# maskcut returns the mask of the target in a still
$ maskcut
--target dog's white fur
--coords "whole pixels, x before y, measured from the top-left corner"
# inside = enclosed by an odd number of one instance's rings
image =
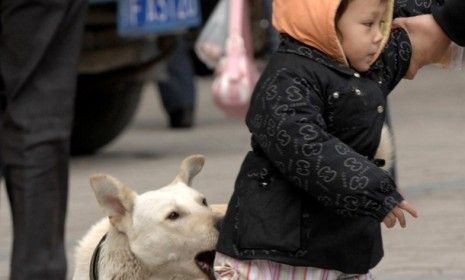
[[[385,161],[385,165],[381,168],[385,170],[390,170],[394,165],[395,160],[394,155],[395,157],[394,142],[392,134],[392,133],[389,128],[385,123],[384,125],[381,134],[380,142],[375,155],[374,158],[379,159],[384,159]]]
[[[197,266],[194,259],[199,252],[214,250],[218,236],[218,232],[214,227],[220,215],[214,213],[211,209],[203,204],[204,195],[190,187],[193,177],[197,175],[203,167],[204,157],[199,155],[195,155],[185,159],[182,163],[178,175],[172,183],[160,189],[138,195],[130,188],[111,176],[105,175],[96,175],[91,177],[91,185],[98,201],[108,217],[95,224],[81,241],[76,250],[76,265],[73,280],[89,279],[89,269],[93,252],[103,235],[107,233],[106,239],[102,244],[99,262],[99,279],[137,279],[178,280],[185,279],[193,280],[209,279]]]

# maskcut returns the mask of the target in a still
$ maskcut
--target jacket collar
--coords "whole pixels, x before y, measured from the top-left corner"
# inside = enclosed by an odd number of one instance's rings
[[[310,46],[304,44],[287,35],[283,34],[281,36],[281,43],[277,51],[281,53],[290,53],[294,54],[311,59],[319,63],[324,65],[329,68],[340,73],[351,76],[357,75],[357,72],[343,63],[340,62],[332,58],[320,51]]]

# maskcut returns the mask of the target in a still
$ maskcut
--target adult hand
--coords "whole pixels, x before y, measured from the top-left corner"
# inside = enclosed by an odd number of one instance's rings
[[[403,28],[408,32],[412,46],[412,55],[409,68],[404,78],[409,79],[413,79],[420,68],[427,64],[436,63],[447,64],[451,57],[449,48],[451,41],[434,19],[432,15],[428,14],[411,17],[397,18],[393,21],[393,28]]]
[[[418,216],[416,209],[406,201],[404,200],[400,203],[389,212],[384,219],[383,222],[388,228],[393,228],[398,220],[402,228],[406,228],[406,221],[404,213],[404,211],[410,214],[412,217],[417,218]]]

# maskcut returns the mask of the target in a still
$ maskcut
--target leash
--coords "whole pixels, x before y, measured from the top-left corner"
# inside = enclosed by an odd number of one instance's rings
[[[102,244],[105,240],[107,235],[106,233],[101,239],[98,244],[93,253],[92,258],[90,264],[89,274],[90,280],[98,280],[98,263],[100,255],[100,250],[102,246]]]

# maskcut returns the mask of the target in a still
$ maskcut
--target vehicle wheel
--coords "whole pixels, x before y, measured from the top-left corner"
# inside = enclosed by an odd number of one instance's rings
[[[82,75],[78,77],[77,92],[75,104],[75,115],[73,128],[71,138],[71,155],[84,155],[93,153],[117,137],[130,122],[137,108],[140,99],[143,83],[141,79],[120,79],[107,75]]]

